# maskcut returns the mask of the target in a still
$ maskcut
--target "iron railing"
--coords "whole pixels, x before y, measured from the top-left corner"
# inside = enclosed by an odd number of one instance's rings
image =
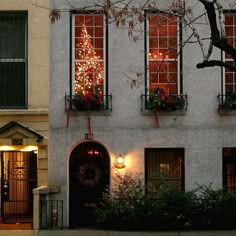
[[[33,211],[30,206],[32,205],[32,202],[28,200],[27,201],[21,200],[17,200],[19,201],[6,201],[3,203],[2,204],[2,219],[3,223],[7,224],[26,223],[32,223],[33,213]]]
[[[90,96],[70,95],[65,95],[65,106],[66,112],[69,108],[70,110],[87,111],[112,111],[112,96],[111,94],[109,95],[103,95],[102,97],[94,96],[96,95]]]
[[[63,201],[61,200],[41,200],[40,203],[40,229],[62,229],[63,227]]]
[[[142,94],[141,97],[141,109],[142,111],[149,110],[154,110],[171,112],[176,111],[186,111],[187,109],[187,94],[171,94],[167,96],[162,97],[158,95],[152,95]]]
[[[236,112],[236,93],[232,93],[230,94],[218,94],[218,111],[222,113],[227,112],[229,112],[235,110]]]

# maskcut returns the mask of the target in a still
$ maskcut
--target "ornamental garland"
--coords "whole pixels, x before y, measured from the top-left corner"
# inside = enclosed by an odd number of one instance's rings
[[[104,108],[103,97],[103,91],[99,89],[97,93],[93,93],[89,91],[84,92],[86,93],[81,93],[73,96],[72,98],[68,100],[69,105],[67,109],[67,120],[66,125],[67,129],[69,127],[70,115],[70,110],[74,107],[78,110],[83,111],[87,111],[88,113],[88,134],[91,135],[92,135],[91,123],[90,111],[93,110],[100,110]]]
[[[185,100],[183,96],[179,95],[171,95],[173,94],[167,95],[164,90],[160,88],[155,88],[157,89],[152,90],[149,99],[148,104],[148,108],[153,111],[154,111],[155,121],[156,126],[158,129],[159,125],[159,122],[158,115],[157,111],[170,111],[183,110],[185,106]]]

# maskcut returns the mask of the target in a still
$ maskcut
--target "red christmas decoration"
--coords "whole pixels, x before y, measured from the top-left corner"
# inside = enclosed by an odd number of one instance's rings
[[[100,57],[96,55],[96,52],[92,44],[91,37],[88,33],[87,29],[85,25],[83,25],[82,30],[79,41],[76,45],[76,48],[80,49],[75,51],[77,60],[75,62],[75,94],[81,94],[81,93],[85,94],[85,92],[90,91],[94,92],[96,85],[102,84],[103,82],[104,74],[103,67],[103,63],[104,62],[100,61]]]

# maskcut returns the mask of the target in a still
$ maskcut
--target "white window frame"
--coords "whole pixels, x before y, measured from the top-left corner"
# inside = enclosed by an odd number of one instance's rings
[[[170,62],[173,61],[177,61],[177,94],[180,94],[180,89],[181,74],[180,76],[181,70],[181,54],[179,53],[181,49],[180,46],[180,25],[179,18],[180,17],[176,16],[177,20],[177,48],[176,46],[177,54],[177,58],[175,59],[166,59],[152,60],[155,61],[166,61]],[[149,46],[149,23],[148,16],[151,15],[164,14],[168,14],[166,13],[151,13],[147,12],[146,17],[146,53],[145,51],[147,59],[146,77],[147,89],[148,89],[147,93],[149,94],[150,82],[150,77],[149,79],[150,73],[149,68],[149,64],[151,60],[149,58],[149,51],[150,53]]]
[[[72,84],[71,82],[72,90],[72,95],[75,95],[75,88],[74,90],[75,84],[75,60],[76,62],[75,55],[75,16],[80,15],[101,15],[100,13],[92,13],[86,12],[88,13],[74,13],[72,17]],[[105,96],[107,92],[106,90],[107,76],[106,70],[107,66],[106,49],[107,51],[106,44],[106,33],[107,35],[106,28],[106,17],[104,13],[103,15],[104,19],[103,20],[104,24],[103,31],[103,69],[104,73],[103,84],[103,92]]]
[[[223,89],[222,87],[223,94],[226,94],[226,69],[224,66],[223,71]],[[232,58],[228,59],[226,59],[225,54],[226,54],[223,50],[222,55],[223,58],[222,59],[226,62],[234,62],[234,60]],[[227,11],[224,15],[224,17],[227,15],[234,15],[235,18],[236,16],[236,11],[235,11],[228,13]],[[235,86],[233,86],[233,88],[236,87],[236,77],[236,72],[231,72],[235,74],[235,79],[232,79],[235,81],[231,84],[233,85],[235,84]],[[235,37],[234,35],[235,39],[235,45],[236,43],[236,29],[234,33]],[[236,88],[235,88],[234,92],[233,90],[234,94],[236,92]],[[233,26],[233,30],[235,29]],[[227,39],[227,34],[226,37]]]

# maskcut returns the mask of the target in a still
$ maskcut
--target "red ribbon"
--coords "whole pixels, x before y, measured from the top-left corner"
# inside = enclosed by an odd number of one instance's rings
[[[66,124],[66,128],[68,128],[69,127],[70,115],[69,109],[70,110],[68,107],[67,111],[67,115]]]
[[[219,104],[219,110],[222,114],[226,116],[227,115],[229,114],[221,107],[223,107],[222,104]]]
[[[155,116],[155,120],[156,128],[159,128],[159,121],[157,111],[155,109],[154,116]]]
[[[68,128],[69,127],[70,119],[70,111],[72,108],[72,104],[70,103],[68,107],[66,113],[67,111],[66,118],[67,116],[66,121],[66,127]]]
[[[91,119],[89,115],[88,120],[88,131],[89,135],[92,135],[91,124]]]

